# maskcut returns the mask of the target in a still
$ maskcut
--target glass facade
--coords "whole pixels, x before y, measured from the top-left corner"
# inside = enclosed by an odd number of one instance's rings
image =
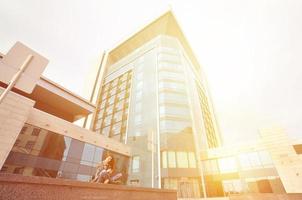
[[[203,161],[203,167],[205,175],[206,185],[207,191],[209,196],[226,196],[230,194],[249,193],[247,192],[258,193],[284,193],[285,191],[283,186],[274,167],[272,159],[270,155],[267,151],[262,150],[258,151],[241,153],[236,156],[232,156],[215,159],[207,160]],[[214,178],[217,181],[213,181]]]
[[[219,146],[219,139],[215,130],[213,121],[212,114],[209,109],[209,106],[208,99],[203,88],[199,83],[197,80],[196,82],[198,93],[199,99],[202,112],[202,113],[204,124],[206,134],[207,142],[209,148],[214,148]]]
[[[97,119],[95,123],[93,128],[96,132],[112,138],[119,141],[124,142],[127,124],[128,116],[129,99],[130,93],[132,74],[131,70],[106,83],[101,89],[101,97],[98,102],[97,107]]]
[[[116,153],[94,145],[87,143],[65,136],[30,125],[26,124],[21,131],[10,153],[0,172],[4,172],[20,174],[31,176],[42,176],[56,178],[73,179],[83,181],[89,181],[95,173],[96,165],[108,155],[112,155],[114,157],[116,165],[114,171],[123,173],[122,183],[126,183],[127,179],[129,160],[127,156]]]

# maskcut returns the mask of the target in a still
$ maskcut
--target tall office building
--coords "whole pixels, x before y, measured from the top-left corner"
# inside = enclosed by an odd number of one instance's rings
[[[178,189],[182,196],[201,196],[201,190],[202,176],[200,155],[208,149],[218,147],[221,143],[209,97],[206,89],[204,77],[200,66],[173,14],[169,11],[123,42],[108,52],[103,60],[101,75],[101,84],[97,100],[97,108],[93,120],[93,131],[124,143],[131,147],[133,156],[128,175],[128,184],[149,187],[158,187],[174,189]]]

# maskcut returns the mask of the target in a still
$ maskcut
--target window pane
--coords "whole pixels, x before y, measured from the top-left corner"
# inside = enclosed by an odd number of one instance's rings
[[[246,154],[240,154],[239,157],[240,165],[242,169],[250,169],[252,167],[248,158],[248,155]]]
[[[252,152],[254,153],[249,153],[248,155],[251,165],[256,168],[259,167],[261,167],[261,163],[259,158],[257,152]]]
[[[231,157],[227,158],[223,158],[218,160],[220,172],[222,173],[226,173],[235,172],[237,171],[237,166],[235,158]]]
[[[117,122],[119,123],[114,124],[112,128],[112,134],[115,135],[120,134],[122,122]]]
[[[273,162],[271,157],[269,153],[270,152],[264,151],[260,151],[259,154],[260,159],[262,163],[262,165],[265,167],[274,165],[273,164]]]
[[[189,167],[192,168],[196,168],[196,164],[195,153],[194,152],[190,152],[188,153],[189,161]]]
[[[85,144],[84,147],[83,154],[82,152],[81,164],[90,165],[92,165],[93,160],[94,156],[95,146],[89,144]]]
[[[169,151],[168,154],[168,167],[171,168],[176,168],[176,163],[175,152]]]
[[[106,117],[104,121],[104,125],[107,126],[111,124],[111,121],[112,115],[110,115]]]
[[[180,168],[188,168],[188,161],[187,152],[178,152],[176,153],[177,155],[177,167]]]
[[[103,153],[103,149],[99,147],[97,147],[95,151],[94,158],[93,162],[95,163],[99,163],[102,159]]]
[[[163,168],[167,168],[167,153],[168,152],[164,151],[162,153],[162,166]]]
[[[132,172],[139,172],[140,164],[140,157],[138,156],[133,156],[132,163]]]

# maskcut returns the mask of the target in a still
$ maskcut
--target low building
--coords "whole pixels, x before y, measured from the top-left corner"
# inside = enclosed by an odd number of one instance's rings
[[[33,55],[28,67],[17,82],[15,86],[4,98],[0,105],[0,161],[1,172],[6,172],[20,174],[30,176],[44,176],[48,177],[73,179],[86,181],[90,180],[95,171],[96,164],[100,162],[107,155],[113,155],[116,160],[116,171],[123,172],[123,182],[127,182],[127,174],[128,164],[131,153],[129,147],[114,140],[75,125],[73,122],[78,119],[86,116],[95,111],[95,105],[76,95],[59,85],[49,80],[41,75],[47,60],[21,43],[17,43],[9,52],[0,59],[0,95],[4,92],[8,85],[9,81],[18,70],[25,59],[18,63],[15,61],[24,58],[24,54],[29,55]],[[42,59],[46,62],[40,62]]]

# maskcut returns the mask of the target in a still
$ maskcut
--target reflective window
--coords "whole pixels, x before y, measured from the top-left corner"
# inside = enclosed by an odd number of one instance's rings
[[[140,112],[142,111],[142,104],[143,103],[139,102],[135,104],[135,112],[139,113]]]
[[[109,136],[110,131],[111,127],[109,126],[106,127],[102,129],[102,134],[106,136]]]
[[[142,123],[142,116],[140,115],[136,115],[135,118],[135,125],[138,125]]]
[[[264,151],[260,151],[259,153],[258,151],[260,159],[263,166],[265,167],[269,167],[273,166],[273,161],[269,153],[270,152]]]
[[[124,100],[120,101],[117,103],[115,108],[117,109],[115,110],[122,110],[124,105],[124,101],[122,101]]]
[[[120,92],[117,96],[119,101],[125,98],[126,92],[127,91],[124,91]]]
[[[112,117],[112,115],[110,115],[106,117],[104,121],[104,125],[106,126],[110,125]]]
[[[161,120],[160,123],[160,130],[163,132],[171,132],[171,133],[175,132],[179,132],[191,127],[191,122],[189,121],[183,121],[177,120],[179,121],[169,120]]]
[[[176,168],[176,161],[175,152],[171,151],[169,151],[168,154],[168,167],[171,168]]]
[[[189,167],[192,168],[196,168],[197,167],[196,164],[195,153],[194,152],[190,152],[188,153]]]
[[[119,123],[114,124],[112,128],[112,134],[115,135],[120,134],[122,122],[117,122]]]
[[[171,106],[163,105],[165,106],[160,106],[160,114],[163,115],[168,115],[183,116],[187,117],[190,116],[190,112],[188,107],[181,107]]]
[[[167,157],[167,153],[168,152],[164,151],[162,153],[162,166],[163,168],[167,168],[167,161],[168,163]]]
[[[140,157],[138,156],[133,156],[132,161],[132,172],[135,172],[133,173],[138,172],[139,172],[140,166]]]
[[[142,99],[142,91],[138,91],[140,92],[136,92],[136,97],[135,95],[136,101],[138,101]]]
[[[33,137],[34,136],[38,136],[41,130],[38,128],[34,128],[32,132]]]
[[[257,152],[252,152],[254,153],[249,153],[249,159],[251,164],[254,168],[261,167],[261,163],[259,158]]]
[[[247,154],[240,154],[239,157],[239,161],[242,169],[248,169],[252,168],[252,167]]]
[[[219,168],[221,173],[227,173],[236,172],[237,170],[237,166],[236,159],[233,157],[227,157],[229,158],[224,158],[218,159]]]
[[[129,161],[128,157],[91,144],[86,143],[72,138],[41,129],[39,135],[34,137],[36,138],[35,142],[29,139],[33,137],[29,134],[24,137],[24,134],[19,134],[17,140],[24,144],[23,146],[14,145],[3,166],[1,172],[5,171],[11,173],[16,173],[31,176],[43,176],[56,178],[73,179],[84,181],[89,181],[96,171],[95,167],[100,161],[104,160],[107,155],[112,155],[115,160],[115,172],[120,172],[124,175],[121,180],[124,185],[127,180],[127,176]],[[27,129],[31,130],[40,128],[26,124]],[[26,149],[32,149],[29,151]]]
[[[114,114],[114,121],[117,122],[121,121],[122,119],[123,113],[124,112],[120,111]]]
[[[187,152],[176,152],[177,158],[177,167],[180,168],[188,168],[188,161]]]
[[[93,160],[94,156],[95,146],[90,144],[85,144],[84,147],[81,160],[81,164],[90,165],[92,165]]]
[[[110,103],[108,104],[113,104],[115,101],[115,96],[112,96],[110,97],[108,102]]]

